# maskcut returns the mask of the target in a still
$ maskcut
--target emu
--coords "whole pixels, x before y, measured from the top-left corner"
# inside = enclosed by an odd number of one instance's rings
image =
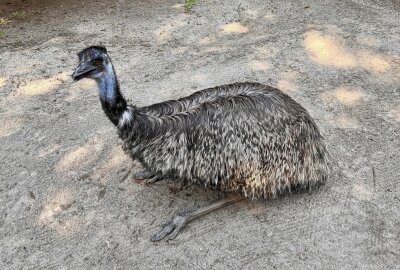
[[[315,122],[303,107],[278,89],[258,83],[235,83],[202,90],[181,99],[168,101],[141,108],[132,105],[128,105],[120,90],[113,66],[105,48],[98,46],[91,46],[78,53],[80,63],[72,76],[75,80],[90,78],[97,82],[101,105],[106,115],[117,128],[119,137],[123,140],[123,149],[131,158],[140,162],[145,170],[135,177],[153,182],[159,179],[168,178],[190,182],[240,196],[227,197],[207,207],[174,217],[157,233],[150,240],[157,241],[164,238],[173,239],[188,222],[197,217],[243,199],[267,199],[298,188],[309,189],[325,182],[329,174],[328,155],[323,139]]]

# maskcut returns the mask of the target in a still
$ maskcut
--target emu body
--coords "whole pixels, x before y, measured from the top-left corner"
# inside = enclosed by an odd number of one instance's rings
[[[111,121],[118,129],[119,136],[123,141],[123,148],[133,159],[139,160],[149,174],[158,177],[189,181],[209,188],[213,188],[228,192],[235,192],[247,198],[268,198],[295,188],[310,188],[325,181],[329,171],[327,163],[328,154],[317,126],[305,109],[287,95],[277,89],[258,83],[236,83],[202,90],[181,99],[168,101],[141,108],[127,104],[120,91],[113,67],[105,49],[101,47],[89,47],[78,54],[81,63],[72,76],[76,79],[87,77],[95,79],[98,83],[100,99],[104,111]]]
[[[326,172],[325,151],[322,139],[314,122],[308,114],[300,105],[278,90],[264,85],[253,83],[238,83],[204,90],[179,100],[166,102],[143,108],[127,107],[126,115],[119,119],[119,133],[124,142],[124,149],[131,157],[140,161],[147,170],[159,176],[185,180],[229,192],[238,192],[247,197],[266,198],[298,186],[305,187],[312,186],[325,179]]]

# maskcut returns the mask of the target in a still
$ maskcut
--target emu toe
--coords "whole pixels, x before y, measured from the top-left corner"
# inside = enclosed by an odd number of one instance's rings
[[[135,173],[135,174],[132,175],[132,177],[135,181],[136,182],[145,185],[152,184],[160,180],[161,180],[161,178],[153,173],[150,172],[146,170]]]
[[[146,185],[152,184],[162,179],[163,178],[161,178],[158,176],[154,176],[154,177],[143,180],[143,184]]]
[[[150,172],[146,170],[144,170],[133,174],[132,176],[133,178],[134,179],[139,181],[144,180],[151,178],[155,176],[154,173]]]
[[[185,227],[189,220],[188,216],[182,215],[178,215],[174,217],[169,221],[169,222],[164,225],[162,229],[151,237],[151,241],[156,242],[154,241],[159,241],[165,238],[167,239],[165,240],[171,240],[175,238],[179,233],[182,228]]]

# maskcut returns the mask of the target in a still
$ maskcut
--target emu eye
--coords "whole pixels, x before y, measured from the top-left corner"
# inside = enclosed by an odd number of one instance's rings
[[[96,65],[100,65],[102,61],[98,59],[97,59],[93,61],[93,64]]]

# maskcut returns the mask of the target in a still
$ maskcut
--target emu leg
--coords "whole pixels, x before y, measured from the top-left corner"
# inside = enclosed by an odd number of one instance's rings
[[[198,217],[202,216],[228,205],[235,203],[245,199],[241,197],[230,197],[218,201],[215,203],[210,205],[193,211],[188,213],[178,215],[172,218],[169,222],[165,224],[161,230],[151,237],[151,241],[158,241],[163,239],[166,237],[167,241],[175,238],[183,227],[188,223],[194,219]]]

